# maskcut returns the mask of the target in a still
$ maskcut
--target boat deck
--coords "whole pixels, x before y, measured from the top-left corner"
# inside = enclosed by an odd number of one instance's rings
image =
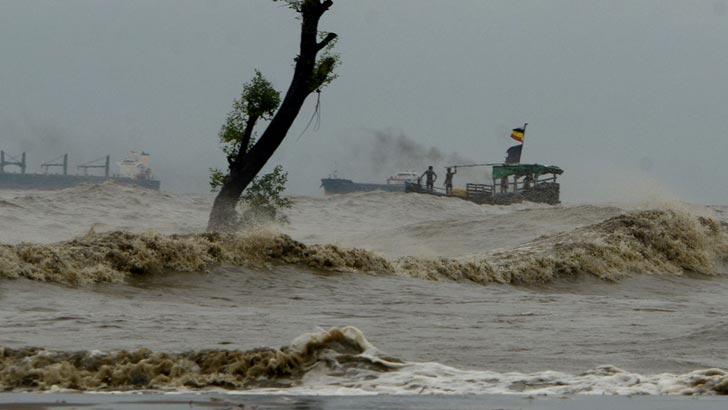
[[[494,185],[482,184],[466,184],[465,190],[459,189],[454,189],[452,194],[447,194],[444,189],[436,187],[430,190],[418,184],[407,184],[405,192],[463,199],[480,204],[503,205],[507,205],[526,201],[540,203],[544,203],[555,205],[560,203],[560,185],[553,180],[548,180],[538,181],[534,186],[526,187],[520,186],[515,186],[512,191],[496,192]]]

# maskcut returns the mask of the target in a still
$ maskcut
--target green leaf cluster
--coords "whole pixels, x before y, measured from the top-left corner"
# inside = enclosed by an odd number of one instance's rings
[[[262,74],[259,70],[255,70],[255,74],[252,80],[244,85],[240,98],[233,101],[232,109],[228,114],[225,121],[218,134],[220,141],[223,145],[223,151],[229,156],[236,155],[245,134],[246,128],[254,126],[258,119],[266,120],[272,118],[281,101],[280,94]],[[246,153],[254,144],[256,139],[251,137],[249,143],[244,148]]]
[[[251,81],[244,84],[240,98],[234,100],[231,111],[227,114],[225,121],[218,133],[218,137],[221,144],[221,148],[230,162],[237,157],[238,153],[241,148],[247,153],[256,144],[256,139],[253,133],[253,129],[259,119],[268,120],[273,116],[281,101],[280,94],[259,70],[255,70],[255,75]],[[212,191],[217,191],[227,181],[228,173],[216,168],[210,168],[210,185]],[[241,147],[247,130],[250,134],[246,146]]]
[[[301,7],[304,1],[305,0],[273,0],[273,2],[282,2],[286,4],[288,8],[292,9],[298,12],[302,11],[301,10]]]
[[[272,172],[256,177],[242,195],[241,199],[248,208],[244,213],[242,223],[257,223],[261,222],[285,220],[285,218],[279,215],[279,210],[292,207],[292,200],[282,197],[288,177],[288,173],[283,171],[282,165],[277,165]]]
[[[224,172],[217,168],[209,168],[210,174],[209,182],[212,192],[218,191],[227,180],[228,174]]]
[[[334,81],[339,75],[335,73],[335,69],[341,64],[340,54],[332,52],[337,42],[338,38],[335,38],[327,44],[321,53],[315,64],[311,84],[311,91],[319,90]],[[325,38],[329,34],[326,32],[319,33],[320,38]]]
[[[281,101],[280,94],[262,74],[259,70],[255,70],[254,78],[248,83],[244,84],[241,98],[233,108],[245,112],[249,118],[256,118],[269,119],[273,116]]]
[[[238,221],[238,225],[277,221],[285,222],[287,218],[279,213],[283,209],[290,208],[293,203],[291,200],[282,196],[287,183],[288,173],[283,171],[283,166],[277,165],[272,172],[259,176],[255,177],[241,197],[241,201],[246,209],[243,214],[242,218]],[[220,169],[210,168],[210,184],[213,191],[217,190],[224,184],[229,175],[219,170]]]

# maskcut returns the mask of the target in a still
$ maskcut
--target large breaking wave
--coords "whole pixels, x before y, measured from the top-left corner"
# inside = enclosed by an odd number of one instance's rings
[[[224,263],[238,265],[263,266],[269,263],[299,264],[321,269],[338,269],[391,271],[391,267],[387,261],[368,252],[356,249],[340,249],[331,245],[321,245],[307,246],[284,235],[270,233],[263,231],[242,235],[200,234],[192,235],[166,235],[155,233],[133,233],[116,231],[103,233],[91,233],[81,238],[53,244],[37,244],[1,245],[0,250],[0,276],[11,278],[23,277],[35,280],[74,284],[101,282],[122,282],[131,275],[146,275],[169,271],[203,271],[212,265]]]
[[[306,245],[285,235],[266,231],[259,231],[238,235],[205,234],[167,235],[156,233],[132,233],[119,231],[100,233],[91,232],[77,239],[51,244],[36,244],[0,245],[0,277],[13,278],[23,277],[35,280],[74,284],[101,282],[121,282],[133,275],[145,275],[168,271],[204,271],[217,263],[259,267],[274,264],[295,264],[323,270],[342,270],[400,275],[432,280],[468,281],[483,284],[495,283],[530,284],[549,282],[563,276],[592,275],[605,280],[616,281],[630,274],[680,274],[687,271],[708,275],[719,275],[728,256],[728,239],[720,223],[712,219],[672,210],[649,210],[632,212],[610,218],[600,223],[576,229],[569,232],[542,237],[519,247],[498,250],[465,258],[440,258],[406,257],[390,260],[363,249],[347,249],[331,245]]]
[[[36,348],[10,349],[0,348],[0,389],[7,391],[55,391],[69,389],[81,391],[111,391],[152,390],[171,391],[209,389],[239,390],[291,394],[520,394],[543,395],[586,394],[678,394],[685,395],[728,394],[728,373],[720,369],[704,369],[682,374],[636,374],[611,366],[601,366],[576,374],[548,371],[532,373],[503,373],[475,370],[462,370],[435,363],[404,362],[386,355],[373,346],[358,329],[352,327],[334,328],[300,336],[285,348],[261,348],[248,351],[224,350],[206,350],[171,353],[154,352],[147,350],[107,352],[92,351],[66,352],[49,351]]]

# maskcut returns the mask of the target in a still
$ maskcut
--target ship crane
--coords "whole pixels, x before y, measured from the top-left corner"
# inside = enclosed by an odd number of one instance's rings
[[[88,169],[99,168],[103,168],[105,171],[105,177],[108,178],[110,174],[110,156],[107,155],[106,157],[99,158],[95,160],[85,163],[87,164],[78,165],[77,168],[83,170],[83,175],[88,175]],[[105,159],[105,164],[99,164],[97,163]]]
[[[27,162],[26,161],[26,154],[27,153],[23,152],[20,159],[14,156],[8,154],[7,157],[11,160],[6,160],[6,155],[5,151],[0,151],[0,174],[5,173],[5,166],[14,165],[19,167],[21,171],[21,174],[25,174]]]
[[[68,153],[63,155],[55,158],[47,162],[41,164],[41,168],[43,169],[44,174],[48,174],[49,168],[56,167],[60,167],[63,171],[62,175],[68,175]],[[62,163],[54,162],[61,160],[62,158]]]

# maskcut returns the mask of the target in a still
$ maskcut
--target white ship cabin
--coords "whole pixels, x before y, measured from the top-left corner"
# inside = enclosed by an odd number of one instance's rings
[[[387,185],[403,185],[406,183],[417,183],[419,176],[416,172],[412,171],[400,171],[391,176],[387,180]]]
[[[149,166],[150,163],[149,154],[144,152],[130,151],[127,158],[117,163],[120,169],[120,176],[126,178],[147,180],[151,180],[152,178],[151,168]]]

